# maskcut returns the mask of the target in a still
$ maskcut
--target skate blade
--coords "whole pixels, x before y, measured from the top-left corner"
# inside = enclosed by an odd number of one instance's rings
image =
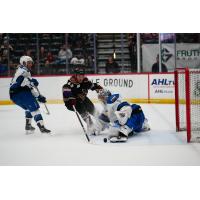
[[[42,135],[46,135],[53,136],[55,134],[52,132],[48,132],[50,133],[45,132],[41,132]]]
[[[34,134],[35,130],[26,130],[26,135],[29,135]]]

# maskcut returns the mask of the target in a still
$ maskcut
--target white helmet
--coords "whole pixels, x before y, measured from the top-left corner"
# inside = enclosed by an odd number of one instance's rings
[[[106,103],[108,98],[108,97],[112,95],[110,91],[106,89],[101,89],[100,91],[99,89],[98,95],[98,99],[104,103]]]
[[[26,66],[28,61],[29,63],[29,61],[33,63],[33,61],[31,57],[29,56],[22,56],[20,59],[20,64],[23,65],[24,65],[24,62]]]
[[[131,116],[132,110],[131,106],[126,106],[122,107],[119,111],[115,111],[115,113],[119,122],[121,125],[125,125],[127,121]]]

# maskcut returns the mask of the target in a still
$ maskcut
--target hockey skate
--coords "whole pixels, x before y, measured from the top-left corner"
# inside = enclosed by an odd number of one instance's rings
[[[145,119],[143,124],[142,129],[143,132],[150,131],[150,127],[148,123],[148,121],[149,120]]]
[[[38,123],[38,127],[39,127],[41,133],[51,134],[51,131],[47,129],[42,125]]]
[[[26,126],[25,124],[26,135],[33,134],[35,130],[35,129],[31,124],[31,120],[30,119],[26,119]]]
[[[33,134],[35,130],[35,128],[30,125],[32,124],[29,124],[25,126],[26,134],[26,135]]]

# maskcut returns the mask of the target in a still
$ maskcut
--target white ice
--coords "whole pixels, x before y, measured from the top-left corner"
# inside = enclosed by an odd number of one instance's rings
[[[74,112],[69,111],[62,105],[48,105],[51,114],[47,115],[43,112],[44,121],[47,128],[51,129],[54,134],[52,136],[41,134],[37,128],[33,135],[25,135],[24,126],[25,126],[24,111],[16,106],[0,106],[0,165],[87,165],[94,166],[107,165],[118,165],[116,166],[136,165],[200,165],[200,143],[186,143],[186,132],[178,133],[175,130],[175,122],[174,105],[148,104],[141,104],[151,127],[151,131],[140,134],[130,139],[127,143],[119,144],[106,144],[98,145],[88,144],[81,127]],[[43,104],[40,109],[44,109]]]

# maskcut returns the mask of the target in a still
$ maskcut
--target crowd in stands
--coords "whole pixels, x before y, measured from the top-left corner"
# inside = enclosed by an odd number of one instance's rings
[[[51,74],[55,73],[58,74],[67,73],[65,72],[71,73],[74,65],[81,65],[86,68],[86,72],[90,73],[94,73],[94,39],[93,34],[73,33],[69,34],[59,33],[12,33],[8,34],[4,33],[0,33],[0,75],[8,75],[8,71],[12,76],[12,72],[14,72],[19,62],[19,58],[23,55],[27,55],[32,57],[35,62],[35,67],[33,73],[38,74]],[[129,54],[130,55],[131,71],[136,73],[137,69],[137,50],[136,33],[127,33]],[[200,34],[188,33],[187,34],[181,33],[177,33],[176,36],[176,43],[200,43]],[[158,43],[158,33],[140,33],[141,45],[147,43]],[[168,34],[167,38],[168,39],[164,38],[165,42],[171,42],[174,38],[172,33],[172,37]],[[108,66],[111,61],[108,61],[107,66]],[[107,72],[109,67],[106,67]]]
[[[33,73],[47,74],[52,72],[61,73],[66,73],[66,61],[69,69],[75,65],[79,62],[71,62],[72,58],[81,59],[82,63],[84,59],[83,65],[87,68],[92,70],[94,63],[93,47],[94,47],[92,34],[87,34],[75,33],[71,34],[45,33],[35,34],[27,33],[23,34],[17,33],[19,34],[10,33],[12,34],[0,34],[0,73],[2,74],[8,70],[8,63],[11,71],[15,69],[19,62],[19,58],[23,55],[27,55],[32,57],[35,62],[35,68]],[[67,37],[67,42],[65,41]]]
[[[177,33],[175,34],[176,36],[176,42],[179,43],[200,43],[200,34],[194,33]],[[141,33],[141,43],[158,43],[158,33]],[[173,42],[175,38],[172,33],[164,33],[166,34],[162,34],[167,37],[170,35],[172,36],[168,38],[164,41],[167,42]]]
[[[200,43],[200,34],[194,33],[176,33],[176,42],[179,43]],[[140,34],[141,40],[141,44],[146,43],[158,43],[158,33],[142,33]],[[165,36],[166,34],[166,38],[165,42],[173,42],[175,37],[173,35],[175,34],[165,33],[163,37],[164,37],[165,40]],[[133,37],[135,40],[136,42],[136,34],[132,33],[133,34],[128,34],[128,37]]]

